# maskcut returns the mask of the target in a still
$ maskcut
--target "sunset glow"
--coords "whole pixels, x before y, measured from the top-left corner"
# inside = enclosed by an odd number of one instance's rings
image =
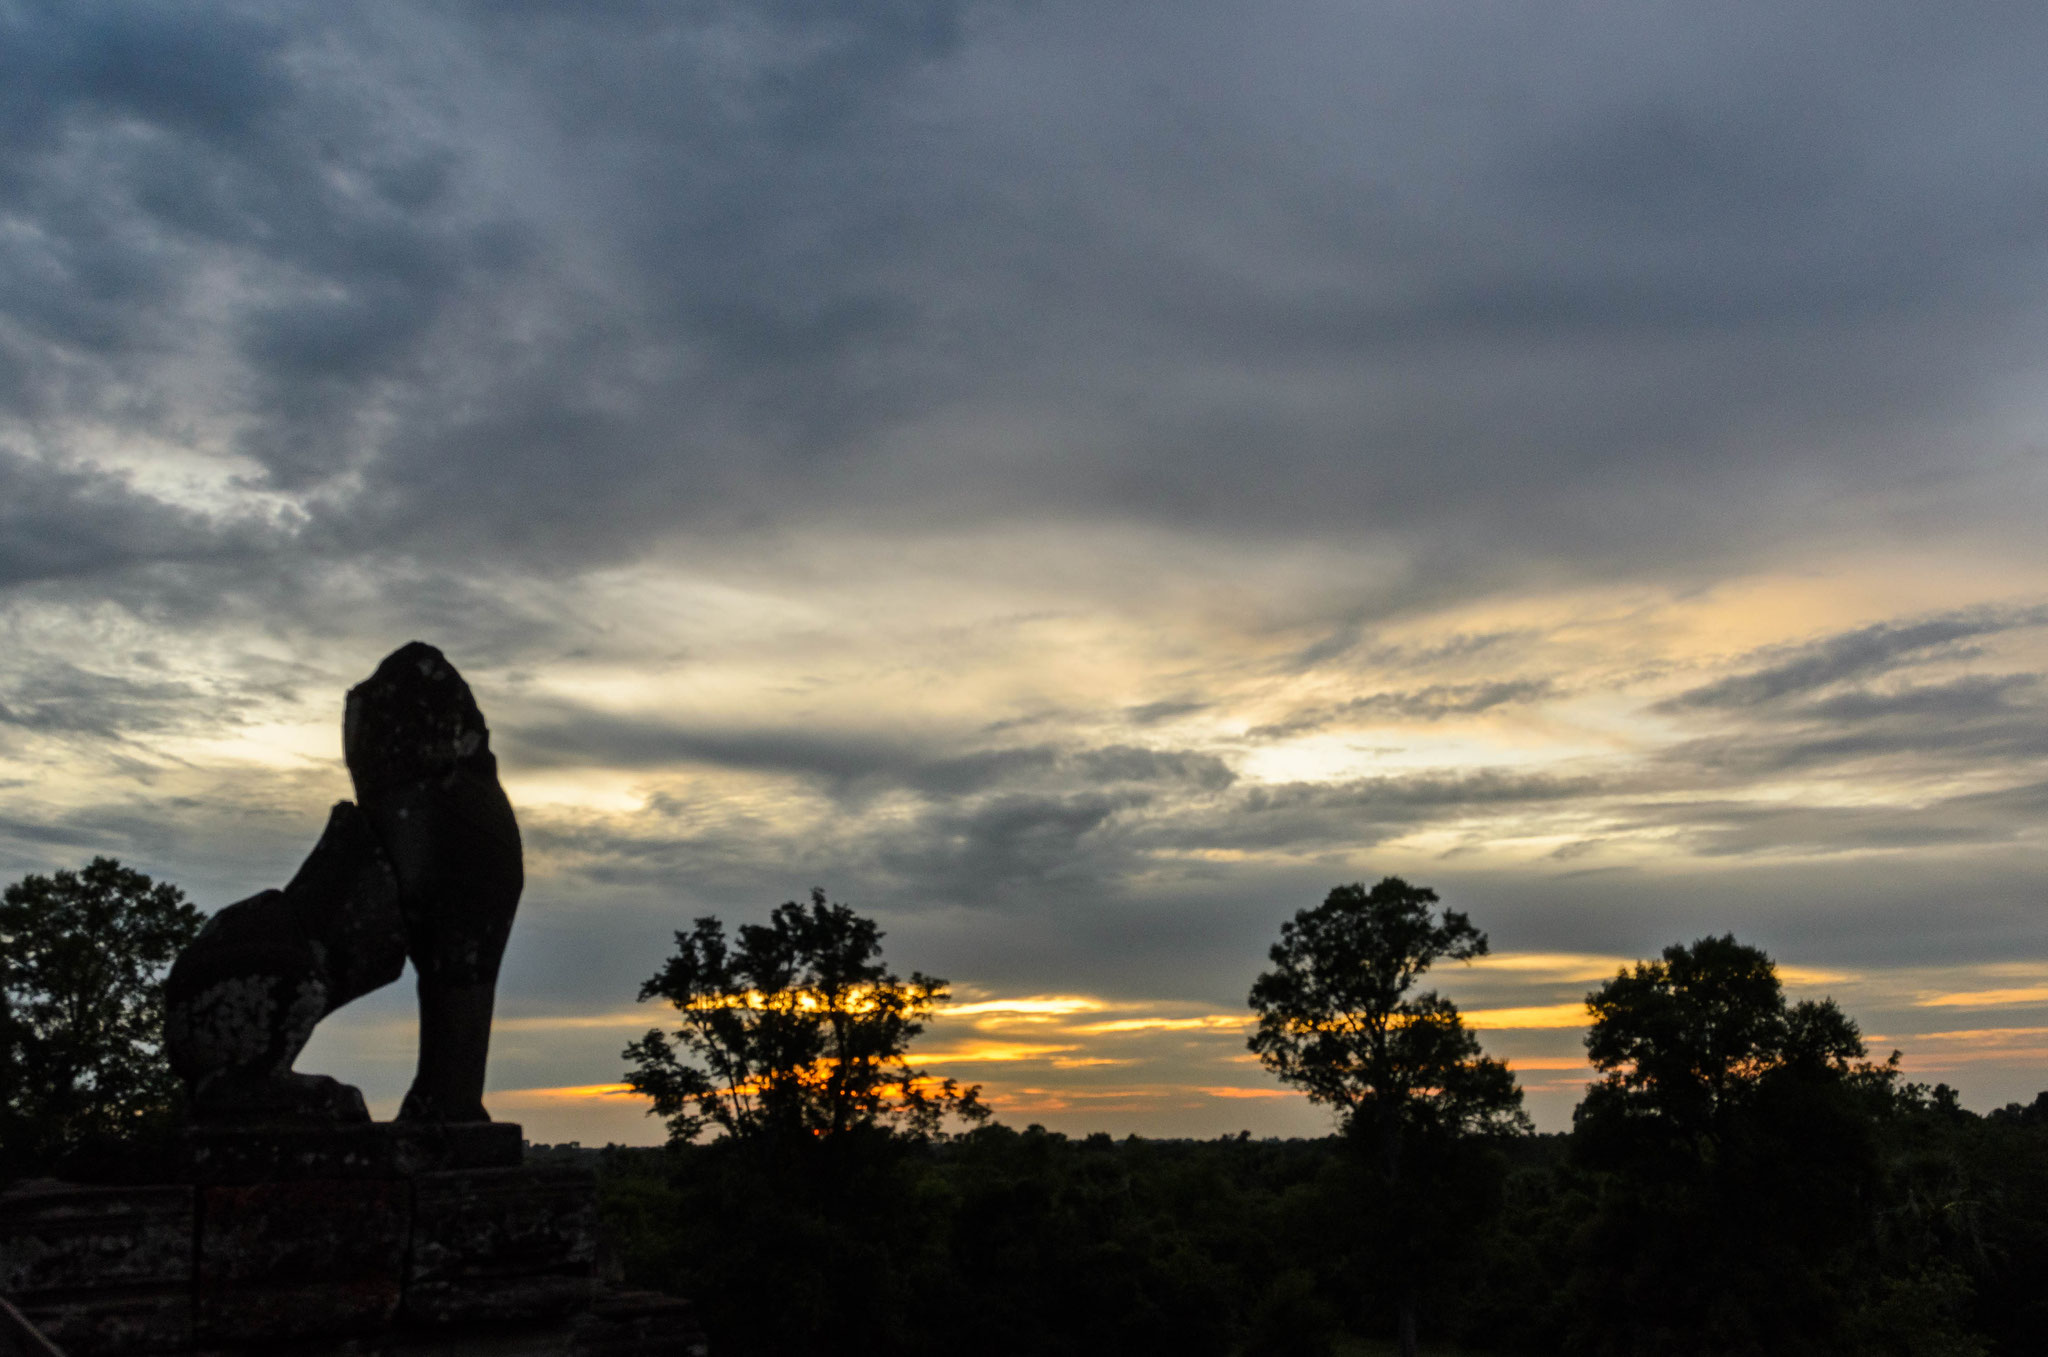
[[[14,878],[111,854],[217,908],[289,880],[350,782],[339,751],[342,694],[409,638],[440,645],[474,688],[520,825],[527,883],[497,996],[492,1095],[544,1137],[657,1141],[662,1127],[617,1088],[624,1044],[678,1015],[634,998],[697,918],[749,924],[816,888],[880,923],[888,965],[950,982],[912,1063],[986,1086],[997,1116],[1085,1133],[1321,1135],[1331,1117],[1277,1088],[1248,1054],[1246,996],[1284,922],[1340,884],[1402,874],[1490,935],[1491,954],[1423,976],[1525,1080],[1538,1124],[1563,1129],[1581,1089],[1586,992],[1669,945],[1728,932],[1771,953],[1790,996],[1834,999],[1911,1077],[1944,1076],[1980,1111],[2039,1091],[2048,1018],[2048,506],[2037,162],[2028,25],[1932,53],[1849,11],[1811,77],[1758,55],[1814,49],[1794,11],[1500,11],[1487,44],[1442,6],[1312,5],[1276,25],[1244,8],[967,5],[909,23],[888,6],[754,6],[745,42],[696,8],[343,7],[328,17],[193,10],[190,41],[218,65],[129,97],[94,83],[82,53],[119,28],[7,30],[24,57],[0,251],[0,868]],[[358,1082],[387,1115],[410,1078],[411,995],[398,984],[323,1022],[299,1066]]]

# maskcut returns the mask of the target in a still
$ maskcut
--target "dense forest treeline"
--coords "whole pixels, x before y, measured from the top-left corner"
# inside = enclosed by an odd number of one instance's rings
[[[607,1238],[626,1281],[693,1297],[721,1354],[912,1352],[1157,1357],[1315,1357],[1394,1339],[1391,1254],[1414,1247],[1417,1233],[1372,1208],[1373,1188],[1341,1135],[1319,1140],[1115,1140],[988,1124],[945,1143],[848,1136],[772,1158],[739,1141],[595,1152]],[[2048,1096],[1981,1117],[1924,1088],[1903,1088],[1858,1125],[1829,1120],[1772,1131],[1737,1164],[1648,1177],[1588,1163],[1590,1147],[1574,1134],[1503,1138],[1473,1155],[1443,1201],[1419,1297],[1425,1350],[1504,1354],[1897,1354],[1901,1357],[2039,1354],[2048,1319]]]
[[[989,1124],[977,1091],[942,1082],[923,1095],[906,1051],[945,982],[895,976],[879,961],[879,931],[818,893],[727,939],[716,919],[700,919],[640,995],[669,1000],[681,1025],[628,1047],[629,1079],[670,1122],[666,1149],[603,1151],[602,1207],[624,1279],[696,1297],[715,1343],[746,1354],[976,1350],[1023,1357],[1111,1353],[1311,1357],[1380,1342],[1399,1350],[1610,1357],[1973,1357],[2041,1352],[2048,1324],[2048,1097],[1979,1118],[1948,1089],[1905,1082],[1896,1059],[1871,1060],[1854,1019],[1829,1000],[1788,1000],[1769,956],[1726,935],[1668,947],[1587,994],[1589,1083],[1569,1135],[1533,1135],[1510,1067],[1486,1056],[1452,1003],[1419,983],[1433,963],[1484,955],[1487,936],[1429,890],[1393,877],[1339,888],[1286,923],[1250,993],[1253,1050],[1272,1073],[1333,1112],[1339,1134],[1317,1141],[1122,1142]],[[945,1111],[971,1128],[947,1136]]]

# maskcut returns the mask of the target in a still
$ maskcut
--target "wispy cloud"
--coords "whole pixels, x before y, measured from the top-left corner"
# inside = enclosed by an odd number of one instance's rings
[[[1385,692],[1299,712],[1282,721],[1254,726],[1246,732],[1247,738],[1257,740],[1284,739],[1333,727],[1369,724],[1377,720],[1442,721],[1451,717],[1476,715],[1506,706],[1530,703],[1554,696],[1559,690],[1551,678],[1434,685],[1404,692]]]
[[[1691,689],[1659,705],[1661,711],[1674,712],[1692,709],[1739,709],[1767,706],[1851,680],[1870,678],[1932,657],[1958,657],[1961,643],[2006,632],[2048,624],[2048,611],[2038,608],[1962,611],[1905,623],[1878,623],[1781,651],[1767,665]]]
[[[1942,1007],[1987,1008],[2048,1004],[2048,985],[1989,989],[1932,995],[1914,1001],[1917,1007]]]

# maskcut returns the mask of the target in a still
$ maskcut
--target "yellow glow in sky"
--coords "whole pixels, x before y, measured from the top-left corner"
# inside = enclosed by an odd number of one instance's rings
[[[2048,1003],[2048,986],[2030,986],[2025,987],[1988,989],[1941,994],[1915,1000],[1917,1007],[1968,1007],[1975,1008],[2025,1005]]]

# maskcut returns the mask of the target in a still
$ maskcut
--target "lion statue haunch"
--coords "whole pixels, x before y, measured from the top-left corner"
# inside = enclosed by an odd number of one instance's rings
[[[369,1116],[359,1091],[324,1076],[295,1074],[291,1067],[319,1021],[340,1006],[398,978],[409,956],[418,975],[420,1047],[416,1076],[399,1114],[400,1121],[488,1122],[481,1102],[497,973],[524,880],[517,822],[497,777],[486,726],[465,682],[438,650],[416,641],[395,652],[347,695],[343,750],[359,799],[336,804],[320,841],[285,890],[269,890],[221,909],[178,958],[166,983],[165,1045],[170,1064],[187,1085],[198,1121],[294,1119],[365,1121]]]
[[[524,880],[517,822],[499,781],[485,722],[465,682],[437,649],[415,641],[388,656],[371,677],[348,692],[343,746],[359,803],[396,877],[407,951],[418,975],[420,1049],[415,1079],[399,1114],[400,1120],[488,1121],[482,1101],[496,978]]]
[[[363,1121],[369,1118],[359,1091],[328,1077],[296,1074],[290,1069],[318,1021],[344,1004],[399,977],[407,955],[398,884],[366,817],[350,802],[336,804],[320,840],[285,890],[266,891],[220,909],[178,958],[165,982],[165,1045],[170,1064],[189,1088],[194,1115],[202,1120],[302,1117]]]

